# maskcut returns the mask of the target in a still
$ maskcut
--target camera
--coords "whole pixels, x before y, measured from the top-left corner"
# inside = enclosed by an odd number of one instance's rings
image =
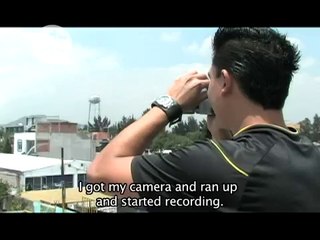
[[[198,113],[196,114],[206,115],[215,116],[215,114],[210,104],[208,99],[207,99],[203,101],[193,110],[191,110],[183,111],[183,114],[191,114]]]

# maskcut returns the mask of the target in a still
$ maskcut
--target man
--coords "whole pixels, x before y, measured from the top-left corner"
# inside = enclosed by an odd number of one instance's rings
[[[218,140],[224,140],[231,139],[232,137],[232,132],[226,129],[223,129],[216,126],[215,116],[212,109],[212,113],[214,114],[207,114],[207,133],[206,137],[210,139],[212,138]]]
[[[218,28],[213,40],[213,54],[212,65],[208,75],[210,80],[203,74],[194,71],[178,78],[169,90],[166,96],[159,98],[153,102],[151,110],[140,119],[122,131],[94,160],[88,172],[91,182],[120,183],[140,183],[166,186],[167,189],[150,189],[137,192],[128,187],[123,196],[139,197],[150,202],[143,201],[149,211],[212,211],[232,212],[245,211],[272,211],[276,212],[311,211],[320,211],[320,153],[311,142],[302,140],[296,130],[286,127],[282,111],[293,75],[298,69],[300,54],[295,46],[291,45],[285,36],[270,28]],[[230,129],[234,134],[231,140],[210,140],[197,142],[193,145],[168,154],[140,156],[152,140],[168,123],[173,124],[179,121],[183,111],[193,109],[208,97],[216,115],[215,129]],[[180,189],[185,182],[190,188]],[[161,201],[161,205],[155,203],[156,198]]]

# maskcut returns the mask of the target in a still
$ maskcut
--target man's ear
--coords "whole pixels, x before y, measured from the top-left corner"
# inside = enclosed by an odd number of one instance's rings
[[[222,94],[228,94],[232,92],[232,88],[234,83],[233,82],[234,80],[232,76],[227,70],[223,69],[221,72],[221,77],[223,82],[222,85],[223,85],[222,88]]]

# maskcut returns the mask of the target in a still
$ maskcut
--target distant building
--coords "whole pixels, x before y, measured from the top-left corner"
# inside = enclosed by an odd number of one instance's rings
[[[85,133],[78,132],[77,123],[73,123],[61,120],[46,120],[44,121],[40,121],[36,124],[34,132],[15,133],[14,135],[13,154],[19,154],[34,155],[44,157],[57,158],[61,158],[61,148],[64,148],[64,158],[69,159],[92,160],[95,156],[95,141],[91,140],[90,135]]]
[[[92,160],[95,156],[95,143],[91,139],[89,134],[83,133],[78,132],[76,123],[64,121],[65,122],[42,122],[37,124],[36,133],[36,153],[40,156],[58,158],[61,156],[61,148],[64,147],[64,154],[66,159],[71,159]]]
[[[17,192],[29,190],[40,190],[61,188],[63,180],[66,188],[77,188],[79,181],[85,182],[87,169],[90,163],[89,161],[75,160],[64,160],[64,176],[61,175],[61,159],[31,156],[24,155],[6,154],[0,153],[0,179],[9,183],[12,188]]]
[[[29,132],[34,131],[35,126],[37,122],[45,120],[50,117],[44,115],[28,115],[30,116],[25,116],[18,119],[14,121],[4,125],[3,126],[5,132],[11,134],[25,132]]]
[[[95,149],[96,153],[101,152],[106,145],[108,145],[111,139],[110,134],[107,132],[91,132],[92,140],[94,143],[96,147]]]
[[[108,132],[95,132],[91,133],[80,131],[77,123],[73,123],[65,120],[62,120],[57,117],[51,117],[44,115],[32,115],[23,117],[4,126],[5,131],[12,136],[10,140],[12,144],[12,153],[23,155],[33,155],[54,158],[61,158],[61,148],[64,148],[64,157],[67,159],[77,159],[90,161],[95,158],[97,152],[99,152],[110,142],[110,137]]]
[[[14,154],[25,154],[30,155],[35,152],[36,137],[36,133],[34,132],[24,132],[22,133],[16,133],[14,134],[13,151]]]

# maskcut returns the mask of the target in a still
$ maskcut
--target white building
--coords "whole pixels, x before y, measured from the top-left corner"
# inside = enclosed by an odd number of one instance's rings
[[[22,133],[15,133],[14,136],[13,153],[15,154],[38,155],[36,156],[55,158],[60,158],[61,154],[61,148],[64,148],[64,155],[66,159],[75,159],[91,161],[95,157],[96,147],[96,143],[87,136],[83,134],[77,133],[52,133],[24,132]]]
[[[35,146],[36,138],[36,133],[34,132],[25,132],[21,133],[15,133],[14,136],[14,142],[13,147],[14,145],[13,153],[16,154],[28,154],[30,150],[31,151],[34,150]]]
[[[24,155],[6,154],[0,153],[0,180],[8,182],[14,190],[18,191],[52,189],[61,188],[63,180],[66,188],[77,188],[79,180],[80,181],[86,182],[86,173],[90,163],[89,161],[77,160],[64,160],[64,178],[61,174],[61,159],[40,157]]]

